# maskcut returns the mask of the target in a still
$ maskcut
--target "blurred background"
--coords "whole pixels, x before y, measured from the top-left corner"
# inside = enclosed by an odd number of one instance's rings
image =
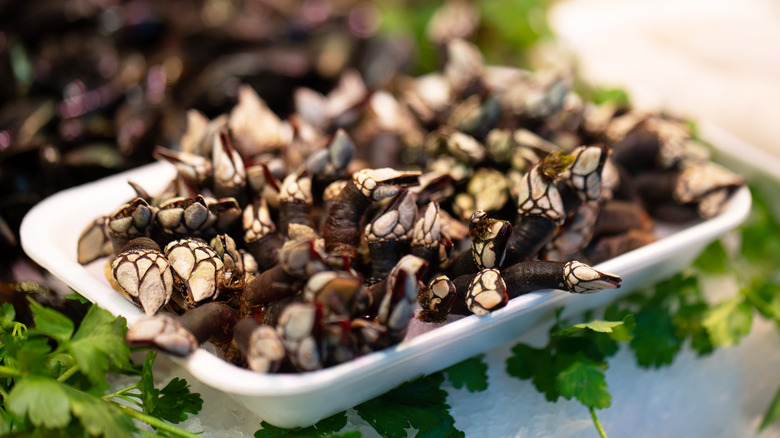
[[[780,96],[780,4],[770,0],[578,0],[558,1],[528,0],[448,1],[255,0],[154,1],[148,0],[0,0],[0,283],[35,281],[55,289],[63,287],[25,258],[18,242],[18,227],[27,210],[51,193],[149,162],[154,145],[175,146],[184,130],[187,109],[194,108],[213,118],[235,106],[240,84],[250,84],[282,118],[292,111],[292,90],[303,85],[326,94],[346,68],[357,68],[370,88],[384,87],[399,73],[417,75],[441,68],[441,43],[455,37],[467,37],[481,48],[487,62],[536,69],[559,67],[575,69],[582,80],[602,87],[626,89],[637,107],[662,110],[717,125],[769,154],[780,155],[777,108]],[[753,436],[780,378],[777,329],[770,324],[757,324],[741,344],[702,359],[687,350],[672,366],[661,371],[639,370],[625,351],[614,358],[608,377],[615,405],[599,415],[612,436]],[[502,368],[509,350],[506,346],[487,353],[492,388],[477,395],[447,387],[457,427],[473,437],[485,430],[492,436],[596,436],[586,410],[574,402],[547,403],[530,383],[508,378]],[[203,392],[207,407],[200,419],[213,436],[249,436],[260,423],[241,407],[191,379],[193,390]],[[545,331],[540,329],[520,341],[542,342]],[[208,408],[221,404],[231,415],[208,414]],[[767,429],[761,436],[780,436],[776,427]],[[763,164],[773,166],[771,155]]]

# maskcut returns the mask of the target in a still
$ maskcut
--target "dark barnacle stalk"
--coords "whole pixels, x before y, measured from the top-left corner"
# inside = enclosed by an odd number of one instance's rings
[[[653,220],[641,204],[629,201],[615,199],[602,203],[598,211],[598,216],[594,230],[594,236],[612,235],[622,233],[632,229],[652,232],[654,224]]]
[[[668,169],[678,164],[685,156],[686,143],[690,140],[691,136],[689,129],[683,122],[649,114],[632,111],[621,116],[614,118],[607,129],[607,136],[611,143],[612,157],[615,161],[633,173],[653,168]]]
[[[506,284],[511,298],[533,291],[543,289],[560,289],[579,294],[586,293],[594,293],[604,289],[611,289],[621,287],[621,278],[615,275],[604,273],[578,261],[557,262],[549,261],[525,261],[502,269],[501,274]]]
[[[233,328],[233,340],[243,355],[248,368],[254,371],[262,373],[273,373],[277,371],[286,357],[286,352],[279,334],[275,328],[258,322],[252,318],[242,318]]]
[[[603,236],[593,241],[584,251],[585,256],[590,263],[596,264],[608,260],[624,253],[648,244],[653,242],[658,239],[655,234],[651,231],[639,229],[630,229],[626,231],[618,234]]]
[[[368,207],[374,202],[394,196],[401,188],[417,184],[420,171],[399,171],[388,168],[379,169],[364,169],[353,174],[352,182],[344,187],[329,208],[322,232],[325,243],[325,251],[329,254],[342,254],[352,259],[357,255],[357,248],[360,242],[360,223]]]
[[[596,201],[591,201],[580,205],[577,209],[575,215],[566,222],[552,240],[543,250],[543,258],[547,260],[560,261],[564,261],[574,259],[580,257],[582,252],[592,240],[595,232],[596,224],[599,216],[600,204]]]
[[[261,316],[264,306],[276,301],[289,297],[297,293],[309,277],[325,269],[325,263],[316,248],[313,240],[299,240],[297,241],[289,241],[279,250],[279,263],[275,266],[262,273],[255,276],[246,286],[239,298],[239,307],[243,316]]]
[[[389,205],[372,221],[365,227],[365,236],[368,243],[369,253],[371,260],[371,274],[367,282],[372,283],[378,281],[387,276],[408,248],[417,211],[414,195],[405,189],[401,189]]]
[[[619,276],[601,272],[579,261],[560,262],[556,261],[530,260],[517,263],[500,270],[501,283],[494,279],[491,273],[487,278],[489,282],[480,284],[477,280],[479,274],[493,270],[486,270],[476,274],[469,274],[460,276],[452,280],[459,297],[453,306],[452,313],[459,314],[477,313],[471,307],[478,305],[477,311],[490,310],[490,305],[503,306],[498,298],[500,294],[492,292],[482,300],[472,300],[469,305],[468,297],[474,298],[482,290],[499,291],[502,282],[509,300],[529,292],[547,289],[558,289],[580,294],[597,292],[604,289],[620,288],[621,280]],[[490,289],[485,285],[494,285],[495,289]]]
[[[314,224],[311,215],[313,201],[312,190],[312,179],[310,173],[303,167],[296,172],[289,174],[282,183],[279,193],[280,210],[279,211],[279,227],[280,233],[284,236],[288,236],[288,228],[289,224],[299,224],[308,226],[313,228]]]
[[[168,262],[160,250],[159,245],[149,238],[141,237],[129,241],[111,263],[111,279],[116,289],[129,297],[131,301],[139,303],[147,315],[153,315],[170,300],[173,290],[173,275]]]
[[[558,228],[563,224],[565,217],[562,198],[554,183],[559,174],[571,164],[572,160],[570,156],[558,154],[551,154],[537,164],[523,177],[520,189],[518,203],[518,218],[510,236],[503,266],[508,266],[523,260],[534,257],[553,237]]]
[[[238,315],[235,310],[223,303],[212,302],[194,308],[179,316],[167,313],[162,313],[137,320],[128,330],[125,337],[127,343],[132,346],[139,345],[147,346],[177,356],[186,356],[195,351],[199,345],[209,340],[215,344],[218,348],[227,346],[231,340],[233,328],[239,320]]]

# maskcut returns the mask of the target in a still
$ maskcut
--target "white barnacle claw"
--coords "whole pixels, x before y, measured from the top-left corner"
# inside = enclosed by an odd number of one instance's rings
[[[286,177],[282,183],[279,194],[279,200],[283,203],[297,203],[309,205],[313,204],[312,187],[312,182],[311,177],[304,167],[297,172],[291,173]]]
[[[227,130],[221,130],[214,138],[214,144],[212,150],[213,176],[213,187],[216,195],[221,197],[234,196],[246,185],[246,172],[243,160],[239,153],[233,147]]]
[[[621,277],[611,274],[601,272],[579,261],[571,261],[564,264],[563,271],[564,285],[570,292],[577,293],[593,293],[605,289],[619,288],[621,284]]]
[[[484,269],[478,273],[469,285],[466,296],[466,304],[469,310],[476,315],[483,316],[505,305],[508,301],[508,297],[506,289],[506,285],[497,269]]]
[[[527,215],[540,216],[546,218],[551,222],[560,226],[565,219],[564,207],[561,196],[554,183],[543,176],[540,171],[538,165],[532,168],[523,178],[518,197],[518,213],[522,215]]]
[[[565,179],[577,192],[578,196],[585,202],[598,200],[601,196],[602,184],[602,172],[608,153],[607,149],[602,146],[580,146],[570,153],[574,158],[574,163],[562,173],[561,177]]]
[[[224,263],[213,248],[200,239],[187,238],[170,242],[165,249],[165,253],[173,270],[185,286],[188,300],[192,303],[197,303],[209,298],[215,297],[219,291],[219,276],[224,267]]]
[[[250,243],[258,240],[276,231],[276,226],[272,221],[267,203],[264,198],[260,198],[255,202],[250,204],[245,207],[242,214],[242,223],[244,231],[244,238],[245,242]]]
[[[387,326],[390,331],[399,332],[404,331],[413,315],[414,305],[421,287],[420,280],[428,264],[424,259],[413,255],[407,255],[400,259],[388,276],[387,289],[381,300],[377,316],[377,321]]]
[[[417,178],[421,175],[421,171],[401,171],[390,168],[381,168],[377,169],[363,169],[357,172],[353,176],[353,183],[363,196],[372,200],[377,201],[388,198],[397,194],[401,187],[405,187],[419,183]]]
[[[173,288],[173,279],[169,264],[153,240],[146,238],[138,238],[130,242],[123,251],[119,253],[112,263],[112,276],[121,290],[133,299],[138,301],[147,315],[153,315],[170,300]]]
[[[269,326],[262,325],[253,330],[249,340],[249,350],[247,356],[247,364],[250,369],[257,372],[265,373],[273,371],[284,358],[286,354],[283,342],[276,330]]]
[[[305,371],[320,369],[323,365],[322,357],[313,334],[318,323],[316,306],[311,303],[292,303],[285,308],[280,315],[277,327],[278,332],[293,364],[299,369]]]
[[[424,246],[430,248],[435,248],[438,244],[441,237],[441,222],[439,214],[439,207],[438,203],[431,201],[428,205],[422,218],[419,218],[415,223],[412,235],[412,246]]]
[[[198,346],[198,342],[194,335],[188,330],[177,320],[173,317],[165,313],[161,313],[154,316],[140,319],[135,322],[128,330],[125,337],[126,341],[129,345],[141,345],[150,346],[154,348],[176,356],[186,356],[193,352]]]
[[[404,189],[385,210],[366,227],[365,232],[366,237],[369,242],[394,241],[406,241],[410,240],[413,228],[417,210],[413,195]]]

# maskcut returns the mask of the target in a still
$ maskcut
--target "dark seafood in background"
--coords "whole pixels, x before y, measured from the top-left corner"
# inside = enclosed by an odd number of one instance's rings
[[[81,232],[78,247],[79,263],[104,263],[110,284],[149,315],[129,329],[128,342],[150,345],[172,354],[187,355],[207,339],[231,362],[261,372],[301,372],[331,366],[402,341],[417,308],[421,321],[443,323],[472,312],[481,315],[497,310],[518,294],[549,288],[584,294],[620,286],[620,278],[589,266],[653,241],[653,220],[682,222],[714,216],[744,180],[713,163],[682,121],[611,104],[595,105],[573,91],[569,75],[485,64],[477,47],[465,39],[478,35],[479,13],[466,2],[449,2],[434,15],[426,34],[444,57],[440,69],[414,78],[405,71],[413,52],[409,44],[378,35],[378,7],[364,2],[195,2],[169,9],[155,2],[60,4],[14,2],[0,6],[0,15],[29,25],[0,33],[0,69],[10,80],[0,84],[3,109],[0,113],[0,235],[3,246],[17,246],[14,231],[27,208],[54,191],[142,164],[154,158],[172,163],[178,175],[159,193],[129,181],[138,196],[111,207]]]
[[[175,192],[188,199],[197,193],[184,193],[183,186],[201,184],[206,176],[220,180],[216,197],[234,196],[230,178],[245,170],[232,164],[218,147],[220,130],[230,129],[232,145],[248,161],[311,138],[307,124],[299,117],[290,118],[295,90],[305,88],[323,103],[309,119],[333,125],[340,123],[364,94],[349,81],[341,93],[329,93],[346,69],[358,66],[369,75],[353,74],[373,88],[384,84],[409,63],[413,47],[405,40],[378,35],[377,7],[358,1],[301,1],[269,2],[196,1],[181,3],[144,1],[46,1],[40,2],[0,2],[0,215],[0,281],[17,282],[16,262],[32,266],[19,245],[18,227],[27,211],[47,195],[152,161],[154,146],[182,143],[178,150],[157,151],[153,156],[177,163],[182,177]],[[328,175],[337,175],[344,151],[331,152],[325,163]],[[258,90],[264,101],[244,97],[248,88]],[[216,116],[231,111],[230,121]],[[257,114],[265,114],[260,127]],[[181,137],[186,125],[191,131]],[[92,237],[99,239],[97,227]]]

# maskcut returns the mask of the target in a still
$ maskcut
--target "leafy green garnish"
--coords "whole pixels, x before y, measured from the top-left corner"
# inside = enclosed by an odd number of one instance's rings
[[[560,396],[570,400],[574,398],[591,410],[596,427],[600,430],[600,426],[593,410],[606,408],[611,405],[611,396],[608,391],[604,373],[608,366],[605,359],[617,352],[617,342],[626,342],[631,340],[631,333],[636,326],[633,315],[627,314],[620,320],[609,321],[599,320],[564,326],[560,318],[550,330],[549,344],[543,348],[536,348],[523,344],[517,344],[512,349],[512,355],[507,359],[506,368],[508,374],[519,379],[531,379],[535,387],[544,394],[548,401],[556,401]]]
[[[1,432],[37,436],[81,436],[132,437],[138,430],[133,422],[133,418],[146,422],[169,436],[196,436],[165,422],[178,422],[187,418],[187,413],[198,413],[203,403],[199,395],[190,393],[185,380],[175,379],[161,390],[155,390],[152,369],[155,354],[150,352],[142,369],[136,371],[130,362],[130,351],[124,340],[126,322],[95,306],[90,307],[77,329],[75,323],[61,313],[29,300],[35,326],[29,329],[14,321],[15,311],[11,305],[0,306],[0,372],[3,400],[0,414]],[[108,387],[106,374],[110,372],[129,372],[140,373],[140,382],[110,394],[103,393]],[[143,412],[115,402],[116,397],[142,408]]]
[[[465,386],[469,392],[477,392],[486,390],[488,386],[487,365],[483,360],[484,355],[479,355],[466,360],[452,366],[444,370],[450,382],[455,388],[459,389]]]
[[[737,295],[710,308],[705,314],[702,324],[708,332],[714,345],[726,347],[738,343],[740,339],[749,333],[752,325],[752,319],[753,309],[749,303],[745,301],[743,295]]]
[[[352,431],[337,435],[336,433],[342,429],[347,425],[348,420],[345,412],[341,412],[318,422],[315,425],[303,428],[287,429],[277,427],[265,422],[261,423],[262,429],[258,431],[254,434],[255,438],[269,438],[281,436],[295,438],[307,438],[330,437],[358,438],[362,435],[357,431]]]
[[[454,428],[454,420],[449,412],[449,406],[446,402],[447,393],[439,387],[444,379],[443,373],[435,373],[404,384],[381,396],[363,403],[355,407],[359,416],[368,423],[383,437],[404,437],[408,435],[406,429],[411,428],[417,429],[417,437],[463,437],[464,433]]]

